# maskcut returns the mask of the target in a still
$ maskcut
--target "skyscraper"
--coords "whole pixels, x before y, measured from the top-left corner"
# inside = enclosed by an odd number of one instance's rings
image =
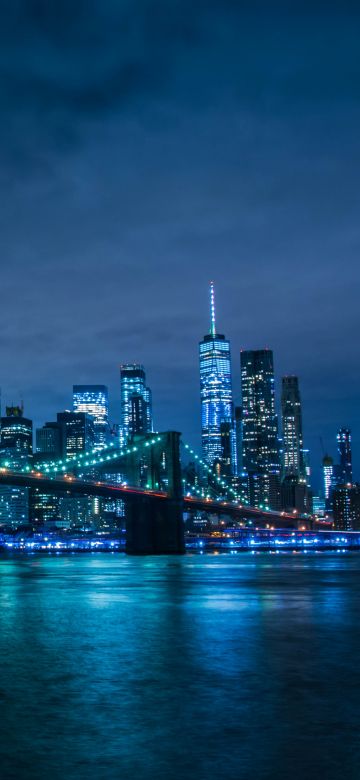
[[[280,475],[277,416],[275,409],[273,354],[270,349],[241,351],[241,381],[243,416],[242,432],[243,436],[243,468],[249,473],[251,502],[256,506],[264,504],[273,508],[278,508],[280,499]]]
[[[306,480],[303,446],[302,420],[301,401],[299,389],[298,377],[294,376],[286,376],[282,378],[282,394],[281,399],[282,421],[283,443],[283,476],[294,476],[301,480]]]
[[[74,412],[81,412],[89,414],[92,417],[94,425],[94,448],[99,450],[106,446],[108,429],[108,390],[106,386],[102,385],[73,385],[73,408]]]
[[[94,449],[94,424],[93,419],[89,414],[82,412],[75,412],[65,411],[57,414],[57,421],[60,426],[61,430],[62,453],[63,457],[69,457],[78,453],[83,453]]]
[[[355,484],[350,485],[344,484],[335,488],[333,492],[333,511],[335,528],[339,530],[360,530],[360,484]]]
[[[233,427],[233,411],[232,390],[230,345],[223,335],[216,332],[214,286],[211,282],[210,289],[210,331],[199,344],[200,378],[201,414],[202,430],[202,448],[204,460],[211,466],[217,461],[221,462],[224,456],[224,440],[225,430],[224,423],[230,424],[231,434],[232,471],[234,467],[235,437]]]
[[[9,464],[12,469],[21,469],[31,461],[33,449],[33,440],[32,421],[23,415],[23,405],[19,406],[6,406],[6,416],[1,418],[0,445],[0,459],[2,463]],[[15,528],[28,520],[29,510],[28,504],[29,498],[29,488],[18,488],[2,485],[0,489],[0,522],[4,522]]]
[[[32,421],[23,416],[23,406],[6,407],[6,416],[1,418],[0,449],[1,458],[10,460],[12,467],[18,467],[26,465],[33,452],[33,442]]]
[[[343,427],[339,429],[337,436],[337,441],[339,457],[339,465],[337,470],[338,474],[338,481],[342,484],[352,483],[352,462],[351,439],[351,431],[347,428]]]
[[[61,430],[60,424],[56,422],[47,422],[43,427],[36,430],[36,452],[42,455],[42,460],[53,460],[61,458],[62,453]]]
[[[151,390],[146,385],[146,377],[144,367],[139,364],[125,364],[120,367],[121,393],[121,418],[120,441],[121,445],[125,444],[134,435],[138,433],[146,433],[153,431],[152,408],[152,399]],[[141,396],[142,402],[139,399]]]
[[[327,454],[324,455],[322,463],[323,467],[324,493],[326,508],[330,508],[331,498],[331,493],[334,480],[334,467],[333,458]]]

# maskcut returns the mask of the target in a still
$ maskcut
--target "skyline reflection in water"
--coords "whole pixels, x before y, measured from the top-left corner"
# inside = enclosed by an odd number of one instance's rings
[[[10,557],[1,559],[0,630],[1,778],[120,778],[232,778],[293,778],[317,778],[320,772],[328,780],[359,777],[359,600],[360,558],[359,554],[306,556],[238,555],[131,558],[116,554]]]

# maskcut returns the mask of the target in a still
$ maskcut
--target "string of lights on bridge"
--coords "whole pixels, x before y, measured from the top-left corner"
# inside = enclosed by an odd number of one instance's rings
[[[38,464],[36,471],[42,470],[46,473],[61,471],[65,473],[68,467],[78,467],[82,466],[86,468],[103,464],[112,460],[116,460],[136,452],[142,447],[147,448],[153,446],[161,441],[161,436],[158,436],[141,444],[141,447],[134,446],[122,449],[111,449],[115,446],[112,443],[109,447],[98,450],[94,449],[88,453],[81,453],[78,455],[74,455],[65,459],[48,463]],[[28,466],[21,470],[26,472],[31,471],[31,467]]]
[[[89,452],[76,454],[63,459],[44,462],[39,464],[33,469],[29,464],[20,470],[23,473],[37,473],[41,472],[48,474],[61,472],[65,475],[69,469],[82,467],[87,468],[96,467],[127,456],[132,454],[142,449],[152,447],[161,442],[161,436],[155,436],[155,437],[140,444],[120,449],[114,449],[114,445],[112,442],[109,447],[105,447],[100,450],[94,449]],[[223,478],[219,476],[215,469],[210,467],[187,443],[182,442],[185,449],[204,470],[208,475],[212,477],[216,483],[213,489],[217,487],[226,491],[228,501],[239,503],[239,497],[236,491],[230,486],[226,482]],[[194,485],[186,483],[186,487],[191,489],[191,494],[197,494],[199,498],[211,499],[211,495],[202,488],[201,490]],[[9,461],[5,461],[1,466],[8,468],[12,465]],[[246,499],[242,499],[242,503],[248,505],[249,501]]]
[[[224,487],[228,493],[232,495],[231,501],[239,502],[239,497],[235,490],[226,483],[222,478],[218,476],[217,472],[212,468],[204,461],[195,452],[188,444],[184,443],[185,448],[204,469],[208,474],[213,476],[217,482],[219,487]],[[202,491],[197,489],[198,488],[193,488],[199,496],[203,496]],[[245,498],[243,501],[244,504],[250,504]],[[206,494],[205,498],[210,498],[210,496]]]

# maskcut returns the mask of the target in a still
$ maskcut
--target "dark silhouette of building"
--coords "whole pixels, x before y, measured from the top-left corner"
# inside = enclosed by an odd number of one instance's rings
[[[277,509],[280,505],[280,472],[277,417],[275,407],[273,354],[271,350],[249,350],[241,352],[241,381],[243,420],[242,425],[243,447],[243,468],[249,473],[250,493],[251,503],[258,507],[262,505]]]
[[[299,513],[310,513],[312,509],[311,493],[310,495],[306,482],[293,475],[287,475],[283,480],[281,486],[281,508],[288,512],[295,510]]]
[[[94,448],[95,440],[93,419],[89,414],[82,412],[75,412],[65,411],[57,414],[57,421],[60,426],[61,432],[62,457],[68,457],[78,453],[90,451]]]
[[[62,438],[61,436],[62,432],[61,425],[57,422],[47,422],[43,427],[36,430],[36,453],[41,455],[43,460],[55,460],[61,458],[62,454]]]
[[[337,442],[339,457],[339,463],[336,470],[337,474],[337,483],[343,484],[352,483],[352,461],[351,438],[351,430],[342,426],[337,433]]]
[[[348,485],[338,486],[334,488],[332,496],[334,524],[335,528],[339,530],[360,530],[360,484],[357,483],[353,485]]]
[[[283,475],[287,476],[291,475],[296,477],[300,480],[306,480],[305,467],[303,453],[303,441],[301,401],[299,389],[298,377],[294,376],[286,376],[282,378],[282,394],[281,399],[283,446]]]
[[[242,435],[243,413],[242,406],[236,405],[234,411],[235,435],[236,451],[237,473],[239,476],[243,469],[243,448]]]

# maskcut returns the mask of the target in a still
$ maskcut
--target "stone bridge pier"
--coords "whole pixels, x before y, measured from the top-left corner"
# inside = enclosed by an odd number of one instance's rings
[[[181,475],[180,450],[180,433],[169,431],[158,435],[159,441],[149,452],[148,476],[152,483],[148,485],[151,490],[159,489],[161,484],[161,490],[166,489],[166,497],[159,492],[159,496],[133,495],[126,501],[126,553],[131,554],[182,554],[185,548],[184,541],[183,503]],[[142,463],[142,469],[146,468],[146,464]]]

